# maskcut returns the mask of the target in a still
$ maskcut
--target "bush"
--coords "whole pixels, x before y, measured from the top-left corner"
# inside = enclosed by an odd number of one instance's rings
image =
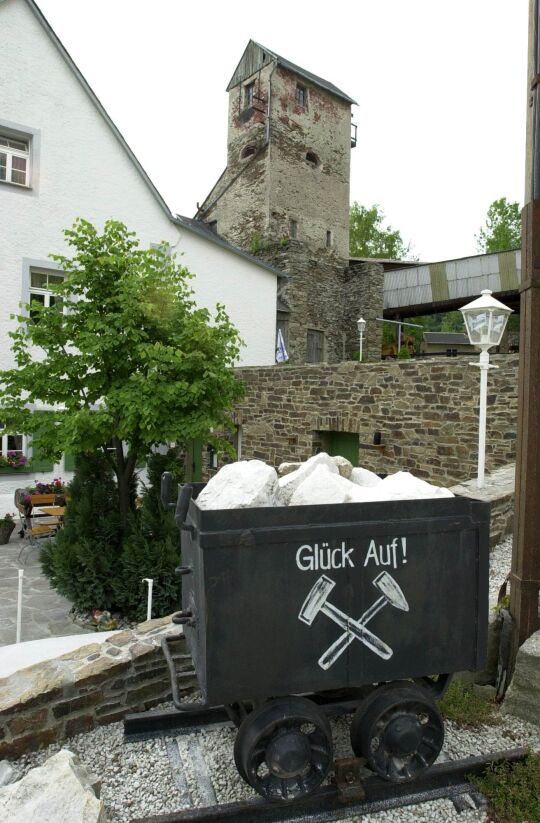
[[[540,753],[531,753],[526,760],[513,765],[506,763],[493,766],[481,777],[469,777],[470,781],[488,798],[491,807],[495,812],[498,820],[508,823],[535,823],[540,820]]]
[[[485,696],[477,694],[472,687],[464,684],[459,679],[454,679],[438,705],[445,719],[455,722],[457,725],[472,728],[491,721],[494,710],[494,704]]]
[[[74,479],[69,487],[70,498],[66,511],[64,528],[60,529],[54,542],[50,541],[43,549],[40,557],[43,571],[55,588],[72,602],[78,610],[87,611],[93,608],[112,610],[117,608],[114,593],[114,580],[119,573],[122,535],[117,487],[110,468],[103,454],[89,453],[77,456]]]
[[[169,470],[177,482],[181,480],[182,467],[174,452],[165,455],[154,454],[148,460],[149,483],[144,492],[141,509],[130,516],[127,531],[122,530],[117,487],[109,465],[101,454],[84,454],[77,458],[74,479],[68,490],[71,498],[67,508],[64,528],[43,548],[40,559],[44,573],[56,589],[71,601],[77,610],[86,612],[96,609],[119,612],[132,619],[145,619],[147,599],[145,577],[153,578],[153,616],[161,616],[180,608],[181,581],[174,573],[180,559],[180,533],[176,525],[173,512],[165,510],[160,501],[161,472]]]
[[[146,585],[142,579],[148,577],[154,579],[152,616],[163,616],[179,609],[181,601],[181,580],[174,572],[180,561],[180,533],[176,525],[173,512],[165,510],[160,501],[161,473],[169,470],[173,476],[173,489],[182,478],[182,467],[175,453],[171,451],[167,455],[153,454],[148,461],[148,475],[149,483],[143,494],[142,507],[137,525],[124,544],[121,559],[121,573],[115,581],[116,600],[122,605],[122,610],[136,620],[146,619]]]
[[[408,347],[404,344],[399,350],[397,357],[398,359],[402,360],[411,358],[411,354]]]

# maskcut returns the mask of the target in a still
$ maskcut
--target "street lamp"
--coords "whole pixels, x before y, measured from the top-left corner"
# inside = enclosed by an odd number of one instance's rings
[[[489,368],[498,368],[489,364],[489,349],[500,344],[509,316],[513,311],[492,296],[492,290],[486,289],[481,292],[480,297],[460,309],[463,316],[470,343],[480,350],[479,362],[469,364],[480,367],[479,435],[477,488],[482,488],[484,484],[485,455],[487,390],[487,372]]]
[[[359,361],[362,362],[363,350],[363,343],[364,333],[366,325],[366,321],[361,317],[357,321],[357,325],[359,336],[360,347],[359,348]]]

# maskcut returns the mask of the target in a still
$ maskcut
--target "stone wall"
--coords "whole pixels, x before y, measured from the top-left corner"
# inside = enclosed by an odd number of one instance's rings
[[[22,753],[121,719],[130,712],[146,710],[170,698],[171,692],[168,670],[160,647],[161,637],[170,634],[180,634],[179,627],[171,623],[170,616],[141,623],[136,630],[117,633],[104,642],[84,646],[55,659],[38,663],[0,680],[0,758],[16,758]],[[190,693],[196,685],[191,659],[186,651],[184,642],[180,642],[175,655],[182,695]]]
[[[367,322],[363,350],[363,359],[380,362],[382,338],[382,323],[375,321],[383,312],[383,266],[375,261],[347,267],[344,261],[322,252],[316,257],[312,255],[306,245],[300,242],[288,239],[279,243],[264,242],[257,255],[285,273],[289,277],[280,284],[280,298],[290,307],[287,347],[291,365],[305,363],[307,355],[307,332],[310,328],[324,333],[324,360],[329,363],[337,363],[350,358],[359,350],[358,319],[362,315]]]
[[[513,463],[496,470],[485,477],[485,483],[482,489],[477,488],[476,479],[451,487],[452,492],[459,495],[487,501],[491,507],[490,530],[490,546],[494,547],[504,538],[513,534],[515,493],[515,464]]]
[[[468,358],[462,358],[363,363],[345,362],[334,365],[281,366],[261,369],[238,369],[238,376],[246,385],[246,395],[237,408],[236,418],[242,429],[242,458],[260,458],[273,465],[286,461],[305,460],[314,453],[324,432],[351,432],[359,435],[358,464],[378,472],[391,472],[406,468],[421,477],[449,485],[475,477],[477,468],[479,369],[470,366]],[[488,388],[486,472],[515,461],[518,355],[492,357],[498,369],[490,370]],[[374,431],[381,432],[381,447],[373,446]]]

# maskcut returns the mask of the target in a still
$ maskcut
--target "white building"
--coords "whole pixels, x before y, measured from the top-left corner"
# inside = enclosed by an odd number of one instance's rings
[[[275,362],[276,309],[278,271],[224,241],[199,223],[173,215],[33,0],[0,0],[0,369],[13,365],[7,333],[16,321],[9,319],[32,297],[48,304],[51,278],[62,276],[48,255],[70,253],[61,233],[80,216],[100,228],[109,217],[123,222],[136,233],[144,247],[166,241],[182,256],[181,261],[195,276],[192,285],[197,303],[213,312],[218,302],[223,304],[245,343],[238,365],[267,365]],[[12,448],[31,454],[31,446],[22,438],[9,438],[5,435],[0,438],[0,454]]]

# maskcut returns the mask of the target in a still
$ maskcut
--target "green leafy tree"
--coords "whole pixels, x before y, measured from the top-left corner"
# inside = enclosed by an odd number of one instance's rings
[[[117,479],[121,529],[126,531],[133,504],[132,488],[136,465],[144,460],[154,445],[166,442],[185,443],[200,437],[212,443],[210,429],[231,426],[229,411],[243,391],[232,370],[241,343],[222,306],[218,305],[213,319],[207,310],[197,308],[188,284],[191,274],[178,264],[168,248],[140,249],[137,238],[120,222],[109,220],[100,234],[90,222],[80,219],[64,234],[74,256],[50,255],[63,269],[65,280],[55,288],[55,306],[46,308],[34,302],[29,308],[32,317],[20,316],[17,330],[11,333],[16,368],[0,372],[0,414],[10,430],[32,434],[34,447],[45,457],[57,461],[64,450],[73,453],[101,450]],[[33,415],[27,406],[37,402],[51,409],[49,414]]]
[[[417,258],[411,256],[411,245],[404,242],[399,231],[394,229],[389,225],[383,227],[384,213],[376,203],[368,208],[355,201],[350,209],[349,226],[349,243],[351,257],[381,258],[398,260],[407,258],[413,260]]]
[[[477,247],[480,252],[487,253],[516,249],[521,247],[521,216],[518,202],[510,202],[504,197],[492,202],[488,210],[485,225],[481,227],[478,235],[476,235]]]

